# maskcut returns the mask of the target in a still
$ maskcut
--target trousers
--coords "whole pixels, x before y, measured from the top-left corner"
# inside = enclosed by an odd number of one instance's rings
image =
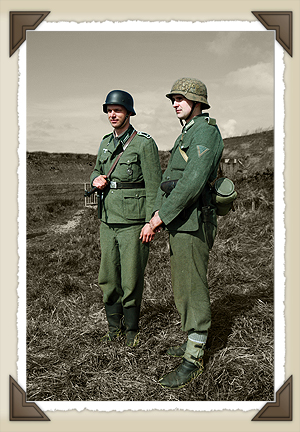
[[[207,332],[211,325],[211,309],[207,275],[209,252],[209,248],[205,236],[203,223],[200,223],[198,231],[192,232],[169,231],[171,274],[175,305],[181,317],[182,330],[186,331]]]
[[[149,244],[143,244],[139,238],[140,232],[144,224],[135,224],[131,225],[119,224],[107,224],[101,221],[100,230],[100,236],[101,258],[98,280],[99,285],[103,293],[103,300],[105,304],[111,305],[116,303],[120,303],[126,308],[134,306],[139,307],[141,303],[144,285],[144,273],[148,258],[149,252]]]

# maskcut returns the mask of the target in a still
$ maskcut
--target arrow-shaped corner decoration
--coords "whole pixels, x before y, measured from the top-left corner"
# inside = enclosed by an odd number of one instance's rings
[[[292,410],[293,404],[292,393],[292,375],[280,388],[276,393],[276,402],[268,402],[258,413],[251,421],[292,421]]]
[[[51,421],[34,402],[26,402],[26,394],[25,392],[14,379],[10,375],[9,386],[10,390],[9,413],[9,420],[12,421]]]
[[[28,12],[11,11],[9,14],[9,24],[10,29],[9,40],[9,52],[10,58],[13,54],[21,45],[26,39],[26,30],[35,30],[42,21],[49,15],[50,11],[44,12],[40,12],[32,11]]]
[[[293,13],[290,11],[251,11],[254,15],[267,30],[276,30],[276,40],[288,53],[292,58],[292,47],[293,43],[292,30],[292,23]]]

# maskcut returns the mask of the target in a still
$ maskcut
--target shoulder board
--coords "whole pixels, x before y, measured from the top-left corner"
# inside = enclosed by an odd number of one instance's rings
[[[152,136],[144,132],[139,131],[138,130],[137,135],[147,137],[145,138],[150,139],[151,137]]]
[[[110,136],[111,134],[112,136],[112,132],[109,133],[103,136],[102,140]]]
[[[205,117],[205,119],[209,125],[216,125],[216,119],[209,117]]]

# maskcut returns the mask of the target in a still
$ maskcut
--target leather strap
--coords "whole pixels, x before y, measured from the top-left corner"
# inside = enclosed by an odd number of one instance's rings
[[[123,151],[118,155],[110,169],[108,173],[107,174],[108,179],[109,177],[115,168],[121,156],[124,152],[130,143],[137,133],[137,132],[135,129],[134,131],[130,137],[125,144],[123,148]]]
[[[144,181],[140,182],[117,182],[111,181],[109,185],[111,189],[132,189],[141,188],[145,188],[145,183]]]

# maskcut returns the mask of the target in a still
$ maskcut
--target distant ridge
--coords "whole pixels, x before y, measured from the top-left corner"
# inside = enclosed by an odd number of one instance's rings
[[[27,183],[32,184],[57,183],[81,183],[88,182],[96,160],[96,155],[92,155],[87,153],[53,153],[40,151],[34,152],[27,152]],[[241,136],[224,139],[225,150],[224,148],[223,158],[238,159],[242,164],[243,170],[250,175],[258,172],[273,171],[274,167],[274,130],[269,130]],[[162,169],[165,170],[169,157],[169,151],[159,151]]]

